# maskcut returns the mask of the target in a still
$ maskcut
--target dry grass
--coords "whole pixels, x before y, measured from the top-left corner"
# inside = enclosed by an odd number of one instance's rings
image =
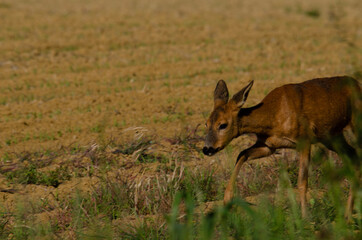
[[[0,0],[0,106],[0,236],[12,239],[36,238],[40,232],[58,238],[75,239],[93,231],[94,223],[99,220],[103,225],[96,229],[108,236],[111,227],[115,236],[140,237],[145,233],[165,238],[165,225],[159,229],[157,217],[169,212],[177,190],[187,190],[200,204],[221,199],[224,186],[238,153],[254,140],[248,136],[238,139],[221,153],[211,158],[204,158],[201,152],[204,123],[212,107],[212,93],[218,79],[225,79],[232,95],[251,79],[256,81],[247,102],[248,106],[257,103],[272,89],[285,83],[298,82],[316,77],[340,75],[362,76],[362,32],[361,1],[355,0],[338,1],[299,1],[277,0],[255,2],[251,0],[174,1],[158,0],[152,1],[82,0],[76,1],[46,0]],[[292,187],[295,180],[295,155],[282,153],[284,155],[245,165],[238,179],[240,194],[252,197],[261,192],[274,192],[278,186],[280,169],[289,173]],[[137,217],[148,220],[131,231],[119,230],[116,225]],[[25,211],[19,204],[26,198],[38,204],[34,212]],[[319,171],[312,177],[312,187],[323,188]],[[49,227],[32,226],[33,220],[49,223],[49,215],[52,220]]]

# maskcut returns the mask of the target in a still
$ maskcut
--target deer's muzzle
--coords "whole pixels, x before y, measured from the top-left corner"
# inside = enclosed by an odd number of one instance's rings
[[[206,145],[203,149],[203,153],[208,156],[212,156],[213,155],[217,152],[218,152],[219,148],[216,148],[216,149],[212,147],[206,147]]]

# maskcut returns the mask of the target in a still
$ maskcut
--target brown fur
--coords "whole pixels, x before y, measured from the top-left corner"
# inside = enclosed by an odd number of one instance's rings
[[[224,81],[220,80],[214,92],[214,109],[207,121],[207,134],[205,140],[205,146],[203,150],[206,155],[212,155],[222,149],[234,138],[246,133],[253,133],[257,135],[257,142],[251,147],[241,152],[238,157],[235,168],[225,191],[224,202],[229,202],[233,196],[234,188],[234,183],[241,166],[245,161],[268,156],[274,153],[276,149],[285,148],[298,148],[300,156],[300,164],[298,180],[302,215],[306,217],[306,197],[311,144],[318,142],[322,143],[334,151],[347,153],[353,160],[357,167],[361,164],[354,149],[348,144],[343,136],[343,130],[349,127],[354,131],[356,110],[360,111],[358,104],[361,98],[361,90],[356,80],[350,77],[342,76],[343,77],[320,78],[307,81],[297,84],[288,84],[275,89],[268,94],[260,103],[253,107],[247,108],[241,108],[244,103],[254,82],[251,82],[228,101],[228,91]],[[358,179],[356,183],[351,183],[351,189],[345,216],[350,217],[352,211],[354,190],[359,183]],[[338,139],[340,148],[336,149],[330,140]]]

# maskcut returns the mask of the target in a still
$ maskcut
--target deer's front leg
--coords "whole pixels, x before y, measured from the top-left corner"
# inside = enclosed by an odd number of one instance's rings
[[[235,182],[238,174],[243,163],[249,160],[255,159],[268,156],[274,153],[274,149],[271,149],[264,144],[260,143],[256,143],[256,144],[249,148],[241,152],[238,156],[235,167],[233,171],[230,179],[226,188],[224,196],[224,204],[226,204],[232,200],[234,193]]]
[[[299,174],[298,177],[298,188],[300,200],[301,209],[302,217],[306,217],[307,213],[307,210],[306,201],[307,203],[306,196],[308,184],[308,170],[310,158],[310,150],[311,146],[310,144],[306,144],[300,152]]]

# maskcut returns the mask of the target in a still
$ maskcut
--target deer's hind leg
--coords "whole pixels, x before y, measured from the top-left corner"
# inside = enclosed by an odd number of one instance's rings
[[[352,152],[353,156],[355,159],[353,162],[355,166],[356,171],[356,175],[350,184],[351,184],[345,213],[345,217],[350,221],[352,219],[352,215],[354,202],[355,194],[358,190],[360,188],[361,178],[361,159],[358,157],[360,153],[361,155],[362,143],[362,131],[359,129],[357,129],[357,118],[356,114],[361,114],[360,112],[352,115],[352,120],[350,124],[350,128],[354,136],[356,149]],[[361,101],[358,102],[361,104]]]
[[[345,216],[347,220],[351,220],[354,203],[355,193],[359,189],[361,177],[360,166],[361,168],[361,161],[358,157],[356,150],[347,142],[344,135],[341,134],[333,138],[332,142],[329,142],[323,144],[331,150],[336,152],[343,161],[344,167],[351,168],[352,173],[349,177],[350,187],[349,194],[345,211]]]

